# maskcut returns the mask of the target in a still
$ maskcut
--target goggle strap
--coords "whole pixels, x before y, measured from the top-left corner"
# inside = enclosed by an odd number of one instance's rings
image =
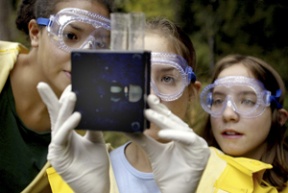
[[[276,92],[275,96],[271,95],[270,98],[270,102],[274,104],[277,109],[280,109],[284,107],[279,103],[277,99],[279,99],[282,93],[282,92],[279,88]]]
[[[50,19],[46,18],[39,17],[41,18],[37,18],[37,20],[36,20],[38,25],[47,26],[49,25],[50,21]]]
[[[196,76],[191,67],[189,65],[186,69],[186,73],[188,74],[188,85],[191,81],[193,84],[196,80]]]

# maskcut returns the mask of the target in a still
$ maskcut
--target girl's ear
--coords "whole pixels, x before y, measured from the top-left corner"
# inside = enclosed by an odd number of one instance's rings
[[[280,125],[284,125],[286,122],[288,118],[288,114],[287,110],[286,110],[282,108],[283,109],[279,109],[278,111],[279,117],[278,115],[278,120],[280,124]]]
[[[199,94],[201,87],[201,82],[197,81],[194,81],[196,82],[190,84],[189,87],[189,100],[191,101],[194,99],[192,98],[197,98]]]
[[[37,23],[35,19],[33,19],[29,22],[28,27],[29,31],[29,35],[31,43],[31,46],[34,47],[38,47],[39,41],[39,36],[41,31],[38,24]]]

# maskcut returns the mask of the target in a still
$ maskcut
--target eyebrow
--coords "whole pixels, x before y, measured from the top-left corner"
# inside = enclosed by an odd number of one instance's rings
[[[75,25],[70,23],[70,24],[67,25],[72,28],[81,32],[83,31],[83,28],[81,28]]]
[[[214,92],[213,90],[212,94],[215,95],[228,95],[226,93],[218,91]]]
[[[163,72],[167,72],[176,71],[180,71],[176,68],[172,67],[165,66],[167,67],[161,68],[156,68],[157,71],[160,72],[158,71]],[[152,71],[153,69],[153,63],[152,65]]]
[[[87,26],[85,25],[81,25],[81,23],[76,25],[74,23],[70,23],[69,25],[68,23],[68,26],[80,32],[84,32],[85,31],[85,27],[81,27],[83,26]],[[89,26],[89,30],[90,28],[91,27],[92,30],[93,28],[93,32],[94,31],[97,29],[91,26],[90,27]]]
[[[243,92],[239,92],[238,94],[247,95],[257,95],[255,92],[251,91],[241,91]]]
[[[236,95],[257,95],[255,92],[251,91],[238,91],[240,92],[235,92]],[[213,89],[213,95],[227,95],[227,93],[220,91],[214,91]],[[229,92],[228,95],[230,94]]]

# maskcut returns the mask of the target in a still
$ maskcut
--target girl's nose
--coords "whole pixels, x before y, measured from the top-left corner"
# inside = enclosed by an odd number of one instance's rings
[[[223,115],[222,115],[224,120],[227,121],[238,121],[239,117],[239,114],[237,113],[235,108],[233,104],[230,100],[228,100],[226,106],[224,108]]]

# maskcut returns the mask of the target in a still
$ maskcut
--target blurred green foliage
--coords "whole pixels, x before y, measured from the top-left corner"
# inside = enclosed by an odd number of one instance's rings
[[[284,0],[224,0],[157,0],[115,0],[120,10],[129,12],[132,11],[141,11],[145,13],[147,18],[158,16],[164,16],[180,25],[190,36],[194,43],[196,51],[198,64],[196,73],[199,79],[203,82],[208,82],[215,62],[225,55],[237,53],[255,56],[261,58],[271,64],[277,70],[284,80],[287,92],[288,88],[288,30],[286,21],[288,20],[288,1]],[[288,102],[286,99],[285,107],[288,108]]]

